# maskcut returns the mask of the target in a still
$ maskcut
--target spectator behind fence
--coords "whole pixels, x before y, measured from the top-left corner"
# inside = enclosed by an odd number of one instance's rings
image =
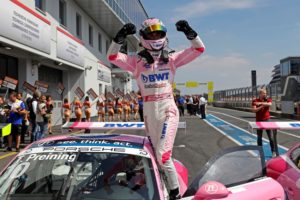
[[[13,138],[15,138],[16,147],[16,151],[19,152],[20,148],[21,133],[22,127],[23,115],[26,113],[25,106],[24,102],[21,101],[17,99],[17,93],[15,92],[11,92],[9,96],[9,101],[10,99],[11,107],[8,122],[12,124],[11,134],[8,137],[8,144],[7,151],[12,151],[12,146]]]
[[[269,121],[270,117],[270,113],[269,111],[270,107],[272,104],[272,100],[271,98],[267,98],[267,93],[265,89],[260,89],[259,94],[259,98],[253,100],[252,105],[252,109],[256,114],[256,121],[259,122],[264,122]],[[276,154],[274,150],[274,142],[271,134],[271,130],[266,130],[268,138],[269,138],[271,150],[272,152],[272,156],[276,156]],[[258,129],[257,132],[257,142],[258,146],[262,146],[262,140],[263,130]]]

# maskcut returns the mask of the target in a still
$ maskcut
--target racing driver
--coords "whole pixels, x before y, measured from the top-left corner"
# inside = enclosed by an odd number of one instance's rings
[[[179,113],[173,98],[172,84],[174,79],[176,69],[192,61],[204,52],[204,45],[198,35],[190,26],[187,21],[181,20],[176,23],[176,27],[178,31],[183,32],[191,43],[191,47],[181,51],[172,53],[167,50],[168,40],[166,34],[167,30],[161,20],[155,18],[151,18],[144,21],[139,32],[141,45],[144,48],[136,55],[127,55],[120,52],[121,47],[128,35],[132,35],[136,33],[136,26],[130,23],[124,25],[115,36],[107,54],[109,61],[119,67],[132,73],[136,80],[144,101],[144,118],[146,129],[146,133],[150,138],[153,145],[158,162],[165,173],[167,178],[167,184],[170,190],[169,196],[169,200],[180,199],[179,182],[178,184],[177,173],[171,158],[173,146],[179,120]]]

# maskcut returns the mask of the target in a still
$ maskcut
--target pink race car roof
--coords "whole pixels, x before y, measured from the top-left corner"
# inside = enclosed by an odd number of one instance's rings
[[[121,134],[108,134],[100,133],[98,134],[80,134],[55,136],[42,139],[31,144],[21,151],[20,154],[38,153],[61,152],[71,152],[75,151],[90,152],[114,153],[118,153],[134,155],[145,157],[153,159],[154,155],[153,150],[152,152],[151,144],[147,137],[133,135]]]
[[[104,140],[102,139],[108,140],[124,142],[131,142],[139,144],[144,146],[146,144],[150,143],[147,137],[134,135],[120,134],[110,134],[100,133],[97,133],[93,134],[83,134],[69,135],[65,135],[55,136],[44,138],[38,141],[37,143],[48,142],[50,141],[65,140],[83,139]]]

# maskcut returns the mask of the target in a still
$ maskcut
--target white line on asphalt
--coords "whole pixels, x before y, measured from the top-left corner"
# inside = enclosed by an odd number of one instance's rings
[[[211,111],[211,109],[209,112],[215,113],[230,117],[241,121],[249,123],[250,121],[245,120],[231,115],[215,111]],[[291,136],[296,138],[300,138],[300,136],[298,135],[294,135],[294,134],[279,130],[276,132],[278,132]]]
[[[213,128],[218,131],[230,140],[239,145],[240,146],[245,146],[239,142],[231,137],[223,131],[216,127],[205,119],[204,120],[207,124]],[[250,152],[250,154],[255,155],[253,152]],[[215,115],[214,117],[216,117]]]
[[[243,113],[247,113],[248,114],[252,112],[250,112],[238,110],[227,108],[213,107],[213,108],[221,110],[225,110],[237,112]],[[276,117],[277,116],[269,115],[272,117]],[[216,112],[218,111],[213,111]]]
[[[228,122],[224,120],[219,118],[220,117],[216,117],[215,115],[213,115],[215,118],[234,127],[250,135],[255,135],[253,136],[258,137],[254,134],[253,134],[246,130],[235,125]],[[288,148],[281,145],[278,145],[278,147],[280,147],[286,150],[288,150]],[[264,141],[269,142],[266,138],[263,138]]]
[[[239,146],[243,146],[243,144],[242,144],[236,140],[231,137],[223,131],[220,129],[216,127],[207,120],[205,118],[204,120],[207,124],[213,128],[218,131],[230,140],[235,143],[239,145]]]
[[[177,148],[185,148],[187,146],[183,144],[180,145],[174,146],[172,147]]]

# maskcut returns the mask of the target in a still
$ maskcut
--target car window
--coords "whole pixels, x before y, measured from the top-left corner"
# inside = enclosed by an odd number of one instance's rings
[[[82,200],[89,199],[110,199],[129,200],[158,199],[158,192],[154,174],[150,159],[133,155],[110,153],[64,153],[33,153],[21,156],[9,166],[0,178],[0,199],[23,200],[30,199],[41,199],[45,200],[50,199]]]
[[[298,168],[300,169],[300,147],[299,147],[295,149],[291,152],[290,157],[291,159]]]

